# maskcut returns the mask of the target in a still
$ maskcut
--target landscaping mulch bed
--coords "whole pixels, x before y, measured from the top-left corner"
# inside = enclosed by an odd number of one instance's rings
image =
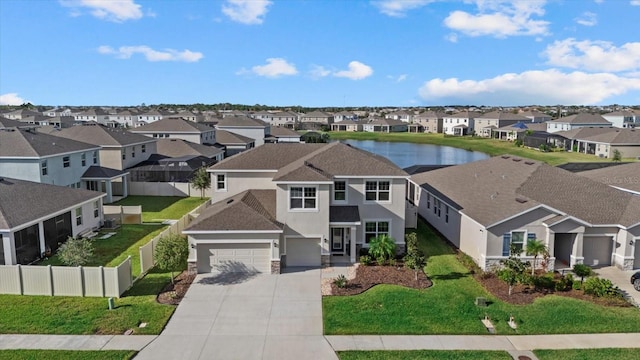
[[[511,295],[508,294],[508,284],[492,274],[475,274],[474,277],[486,290],[501,300],[511,304],[522,305],[531,304],[537,298],[551,294],[573,298],[592,302],[600,305],[625,307],[632,306],[630,303],[622,299],[600,298],[585,294],[580,290],[553,291],[548,289],[536,289],[532,286],[522,285],[518,285],[514,286]]]
[[[347,285],[343,288],[338,288],[335,284],[331,284],[332,295],[355,295],[363,292],[378,284],[389,284],[398,285],[411,288],[420,289],[424,289],[429,287],[433,284],[422,271],[418,271],[418,279],[416,282],[414,271],[401,266],[366,266],[360,265],[356,271],[356,275],[354,279],[348,280]]]
[[[175,284],[171,282],[164,287],[162,291],[158,294],[157,298],[157,302],[163,304],[178,305],[182,299],[186,294],[190,286],[196,277],[195,274],[188,274],[187,271],[182,271],[174,280]]]

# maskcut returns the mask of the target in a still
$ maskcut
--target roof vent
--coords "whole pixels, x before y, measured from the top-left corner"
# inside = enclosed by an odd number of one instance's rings
[[[511,157],[507,155],[503,155],[503,156],[500,157],[504,159],[508,159]]]
[[[528,165],[531,165],[536,164],[532,161],[525,161],[524,163]]]
[[[226,204],[230,204],[234,202],[234,199],[229,199],[226,203]]]
[[[517,197],[515,200],[519,203],[524,203],[528,202],[528,199],[521,197]]]
[[[515,162],[519,162],[523,159],[517,158],[513,158],[512,160]]]

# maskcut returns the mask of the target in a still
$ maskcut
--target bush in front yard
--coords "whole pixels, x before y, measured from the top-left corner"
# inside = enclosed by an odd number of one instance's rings
[[[169,234],[168,236],[164,236],[159,239],[154,252],[154,259],[156,263],[156,266],[162,270],[171,272],[171,276],[172,284],[174,281],[174,277],[173,273],[181,271],[185,269],[187,265],[187,261],[189,253],[189,247],[187,239],[177,234]]]
[[[619,290],[610,280],[597,277],[590,277],[584,282],[583,287],[585,294],[589,294],[597,297],[601,297],[622,298],[622,295]]]
[[[368,255],[361,255],[359,259],[360,264],[367,266],[371,265],[372,261],[371,257]]]
[[[387,235],[380,235],[376,237],[371,239],[369,245],[369,254],[373,257],[378,261],[380,260],[384,263],[385,260],[395,257],[396,246],[395,241],[393,238]]]

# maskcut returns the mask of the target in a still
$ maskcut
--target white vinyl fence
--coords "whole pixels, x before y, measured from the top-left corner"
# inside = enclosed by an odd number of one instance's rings
[[[131,258],[129,257],[116,267],[83,267],[16,265],[0,265],[0,294],[28,295],[65,296],[112,297],[119,297],[133,284]]]

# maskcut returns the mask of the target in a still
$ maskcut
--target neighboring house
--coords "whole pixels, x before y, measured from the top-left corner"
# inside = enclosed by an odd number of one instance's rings
[[[352,120],[347,119],[331,124],[331,131],[362,131],[363,125],[363,124],[356,120]]]
[[[520,123],[530,122],[529,118],[519,115],[507,112],[498,111],[494,111],[475,117],[475,134],[482,137],[493,137],[493,133],[496,129],[505,127]]]
[[[41,115],[39,116],[34,116],[24,117],[19,121],[24,124],[31,124],[41,126],[53,126],[59,128],[65,128],[73,126],[76,122],[74,116],[60,116],[52,117]]]
[[[405,110],[397,110],[399,111],[394,111],[385,115],[385,119],[399,120],[406,123],[412,123],[414,119],[414,115],[413,112]]]
[[[21,121],[6,118],[2,116],[0,116],[0,129],[7,128],[29,127],[29,125],[19,122]]]
[[[409,124],[403,121],[383,118],[379,118],[362,124],[362,130],[366,132],[383,132],[387,133],[394,132],[407,132]]]
[[[273,119],[273,113],[268,111],[258,111],[260,112],[255,112],[250,115],[251,118],[257,119],[265,122],[266,123],[271,124]]]
[[[283,266],[311,266],[339,262],[355,262],[360,248],[366,248],[373,237],[386,234],[395,239],[400,254],[404,251],[405,207],[405,186],[409,175],[385,158],[337,142],[326,144],[267,144],[227,159],[209,168],[212,178],[211,196],[213,205],[201,213],[183,232],[189,239],[190,246],[189,267],[201,273],[228,271],[256,270],[262,272],[279,273]]]
[[[564,148],[568,151],[573,151],[608,158],[612,158],[616,149],[620,152],[623,158],[635,158],[640,156],[640,129],[637,130],[629,128],[623,129],[612,127],[584,127],[566,131],[558,132],[553,134],[563,137],[563,140],[556,140],[557,145]]]
[[[526,122],[528,123],[521,122],[517,122],[510,125],[491,130],[492,137],[502,140],[508,141],[523,140],[526,136],[544,132],[546,135],[546,124],[538,123]]]
[[[11,111],[3,113],[2,116],[8,119],[16,120],[20,120],[25,117],[39,116],[42,115],[41,113],[34,111],[26,109],[19,109],[17,110]]]
[[[270,136],[264,140],[267,142],[274,143],[285,143],[283,142],[292,143],[299,143],[301,140],[301,134],[291,129],[284,127],[270,126]]]
[[[165,114],[164,114],[157,110],[149,110],[151,111],[142,112],[138,114],[137,115],[137,122],[133,125],[136,127],[151,123],[157,121],[162,120]]]
[[[6,128],[0,130],[0,176],[62,186],[81,188],[85,187],[82,183],[85,172],[92,166],[101,166],[98,156],[100,147],[95,145],[70,139],[62,138],[38,132],[34,128],[28,129]]]
[[[215,135],[216,129],[202,124],[180,118],[165,118],[146,125],[129,130],[131,133],[144,135],[149,137],[161,139],[164,138],[173,138],[185,140],[197,144],[207,144],[212,145],[216,143],[216,139]]]
[[[538,123],[542,123],[548,121],[549,121],[553,118],[551,116],[536,110],[529,110],[531,111],[527,111],[519,112],[518,114],[527,118],[532,122]]]
[[[429,133],[443,133],[443,120],[444,114],[433,111],[426,111],[419,114],[414,117],[414,124],[421,127],[422,132]]]
[[[444,134],[449,135],[461,136],[473,134],[475,130],[475,118],[481,115],[475,112],[469,111],[462,112],[451,114],[445,114],[443,117],[443,130]]]
[[[91,108],[73,115],[76,121],[91,121],[99,123],[104,124],[110,120],[110,114],[106,111],[100,108]]]
[[[72,111],[68,108],[54,108],[43,111],[42,114],[51,117],[58,117],[69,116],[73,117],[73,115]]]
[[[250,118],[246,116],[227,116],[220,120],[215,126],[217,130],[222,130],[253,139],[256,147],[264,144],[264,139],[270,135],[270,126],[266,123],[260,120]],[[218,143],[222,144],[218,139]]]
[[[612,127],[623,128],[633,128],[636,126],[634,113],[629,111],[619,111],[617,112],[613,112],[601,115],[603,118],[612,123]]]
[[[190,111],[180,111],[182,112],[169,114],[164,116],[163,118],[176,119],[182,119],[187,121],[199,123],[204,121],[205,120],[205,116],[199,113],[195,113]]]
[[[101,193],[82,189],[76,189],[4,177],[0,178],[0,265],[28,264],[40,259],[43,255],[55,252],[61,243],[65,242],[69,237],[77,237],[101,226],[103,217],[102,208],[102,199],[105,195]]]
[[[334,123],[345,121],[345,120],[356,121],[358,120],[358,116],[356,113],[349,111],[342,111],[334,114],[333,113],[334,119]]]
[[[255,147],[255,140],[251,138],[231,132],[223,130],[218,130],[216,138],[217,138],[217,144],[225,149],[224,152],[224,157],[226,158],[241,152],[251,149]]]
[[[138,120],[138,113],[133,111],[127,110],[122,110],[117,112],[114,114],[110,114],[109,117],[110,122],[114,122],[124,127],[131,128],[136,127]]]
[[[250,116],[250,114],[249,113],[245,111],[235,110],[221,110],[220,113],[222,118],[238,116],[242,117],[243,116]]]
[[[301,115],[299,119],[300,124],[303,129],[310,130],[318,130],[325,126],[330,129],[330,125],[334,122],[334,117],[330,114],[325,112],[319,111],[314,111],[309,113]]]
[[[553,133],[561,131],[568,131],[582,127],[611,127],[612,123],[608,121],[599,114],[585,113],[581,113],[572,115],[545,122],[547,125],[547,133]]]
[[[540,162],[503,155],[484,160],[413,175],[411,181],[416,190],[419,213],[437,230],[462,251],[471,256],[483,270],[492,268],[508,257],[511,245],[521,252],[525,260],[533,260],[524,254],[527,242],[535,239],[540,240],[549,248],[548,270],[568,268],[580,262],[592,266],[604,266],[613,265],[626,270],[640,267],[640,197],[618,190],[606,185]]]
[[[634,162],[632,163],[624,164],[586,171],[577,172],[576,174],[605,184],[620,190],[629,192],[640,197],[640,162]]]
[[[175,158],[187,156],[202,156],[217,162],[223,160],[225,151],[215,146],[210,146],[197,144],[181,139],[158,139],[156,143],[156,154],[160,155],[164,157]]]
[[[298,122],[298,115],[292,112],[277,112],[272,114],[271,115],[271,121],[269,122],[272,126],[283,127],[291,129],[295,129]]]
[[[147,160],[134,167],[129,169],[132,185],[136,194],[138,195],[151,193],[148,188],[146,192],[144,187],[152,187],[152,183],[163,183],[168,182],[189,183],[196,171],[203,167],[207,167],[214,164],[216,161],[203,156],[189,155],[178,157],[165,157],[160,155],[154,154]],[[155,194],[161,196],[166,194],[154,193]],[[171,193],[167,195],[172,195],[175,193]],[[141,187],[144,189],[137,189]]]

